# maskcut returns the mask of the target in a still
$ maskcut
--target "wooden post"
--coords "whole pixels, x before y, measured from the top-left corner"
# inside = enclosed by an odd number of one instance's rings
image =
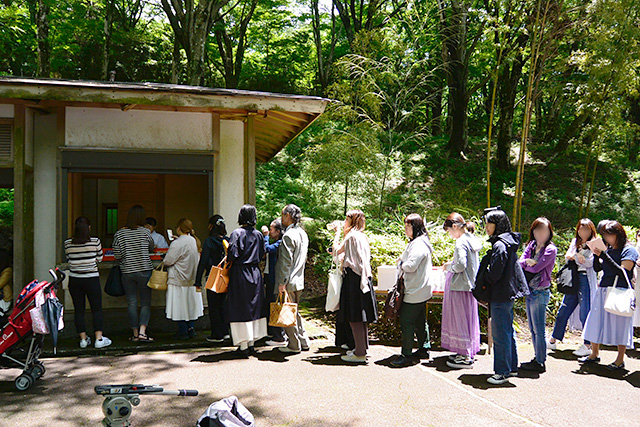
[[[61,263],[63,259],[63,243],[70,225],[63,220],[71,215],[70,214],[72,203],[67,203],[67,211],[63,213],[63,203],[61,203],[64,197],[69,197],[69,187],[62,184],[68,180],[64,179],[62,174],[67,172],[62,170],[62,161],[60,151],[57,149],[56,156],[57,198],[57,205],[55,222],[56,226],[56,263]],[[66,111],[65,106],[59,106],[56,112],[57,117],[56,138],[56,143],[57,147],[63,147],[65,144],[65,133]],[[63,192],[67,192],[67,196],[63,195]]]
[[[16,104],[14,112],[13,137],[14,169],[14,212],[13,235],[13,285],[14,295],[18,294],[26,284],[27,274],[25,270],[26,234],[25,225],[26,203],[26,176],[25,153],[25,106],[20,104]]]
[[[244,145],[244,177],[245,203],[255,205],[256,201],[255,182],[255,143],[254,120],[255,115],[250,112],[244,125],[245,142]]]

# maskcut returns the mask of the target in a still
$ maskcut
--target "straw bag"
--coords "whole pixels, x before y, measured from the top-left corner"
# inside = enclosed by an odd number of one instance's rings
[[[208,277],[205,285],[206,289],[211,290],[216,293],[227,293],[228,289],[229,279],[229,271],[232,264],[226,262],[227,257],[225,256],[220,263],[216,266],[212,266]]]
[[[155,290],[167,290],[168,286],[167,282],[168,280],[168,274],[166,270],[164,270],[164,263],[161,263],[157,268],[153,270],[150,278],[147,284],[148,287]]]
[[[295,325],[297,321],[297,310],[298,304],[290,302],[287,291],[282,293],[280,293],[276,301],[270,304],[270,311],[269,326],[280,327],[290,327]]]

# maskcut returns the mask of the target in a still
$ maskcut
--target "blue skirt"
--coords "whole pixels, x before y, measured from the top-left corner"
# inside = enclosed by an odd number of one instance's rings
[[[624,345],[628,348],[633,349],[633,330],[632,323],[633,317],[625,317],[612,314],[604,310],[605,301],[608,287],[598,287],[596,293],[591,302],[591,308],[587,317],[583,333],[583,339],[587,340],[593,343],[615,346],[620,345]]]

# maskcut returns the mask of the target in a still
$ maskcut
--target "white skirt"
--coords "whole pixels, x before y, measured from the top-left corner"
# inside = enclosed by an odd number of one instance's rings
[[[254,341],[254,342],[267,335],[267,318],[261,318],[253,321],[243,322],[231,322],[230,325],[231,335],[234,345],[238,345],[243,342],[249,342]]]
[[[195,320],[203,315],[203,305],[202,294],[197,292],[195,286],[179,286],[169,284],[166,293],[166,314],[167,318],[176,321],[184,321]]]

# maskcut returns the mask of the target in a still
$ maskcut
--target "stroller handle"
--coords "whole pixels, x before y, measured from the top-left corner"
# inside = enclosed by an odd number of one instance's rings
[[[49,273],[53,278],[54,280],[49,284],[48,289],[57,289],[58,285],[65,279],[66,275],[63,271],[56,267],[55,269],[51,269],[50,268]]]

